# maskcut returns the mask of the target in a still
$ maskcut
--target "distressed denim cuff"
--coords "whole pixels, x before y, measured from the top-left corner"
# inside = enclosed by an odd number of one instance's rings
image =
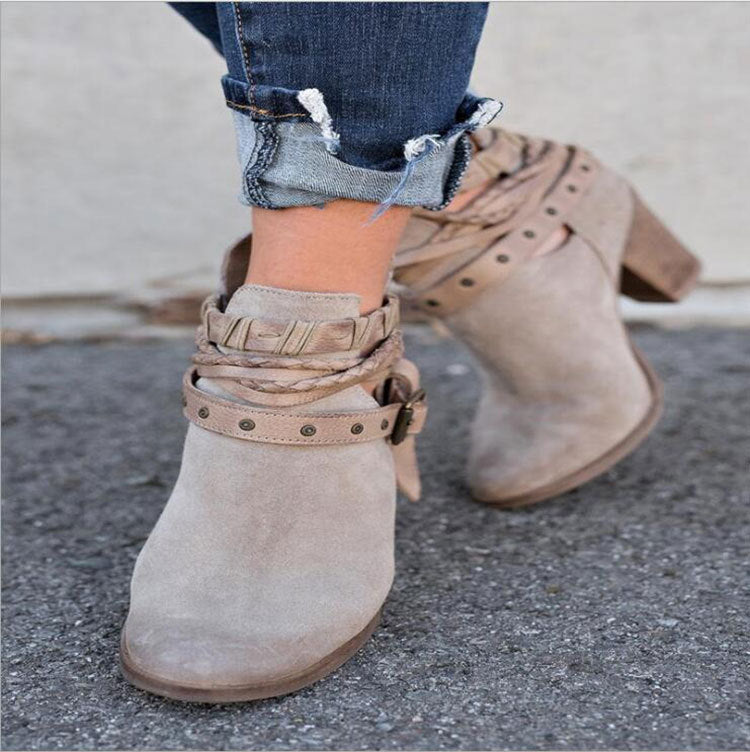
[[[238,153],[242,175],[241,201],[246,204],[266,208],[282,208],[300,206],[319,206],[336,199],[345,198],[380,204],[379,214],[391,205],[416,206],[437,210],[446,206],[456,193],[471,156],[471,147],[467,133],[488,124],[501,110],[500,102],[467,94],[458,110],[456,123],[444,133],[417,134],[405,143],[402,163],[397,169],[383,170],[351,165],[338,158],[339,138],[320,92],[316,88],[297,91],[273,87],[253,86],[225,75],[222,81],[227,104],[233,111]]]

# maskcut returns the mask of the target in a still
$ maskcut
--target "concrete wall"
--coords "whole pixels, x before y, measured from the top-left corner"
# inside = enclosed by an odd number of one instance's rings
[[[2,7],[2,265],[4,294],[12,297],[135,293],[150,289],[154,294],[209,285],[222,248],[246,228],[249,213],[236,201],[237,180],[231,122],[218,85],[223,63],[204,40],[163,3],[5,3]],[[582,143],[625,172],[706,261],[706,278],[716,281],[750,280],[748,192],[750,188],[750,96],[747,74],[750,69],[750,5],[746,3],[539,3],[494,3],[476,66],[475,89],[506,102],[501,125]]]

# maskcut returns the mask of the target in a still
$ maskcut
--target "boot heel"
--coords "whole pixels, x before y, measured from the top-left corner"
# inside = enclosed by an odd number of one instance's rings
[[[653,213],[645,205],[634,193],[634,214],[630,233],[623,257],[620,288],[622,293],[636,300],[650,302],[678,302],[694,288],[701,269],[700,261],[685,248]]]

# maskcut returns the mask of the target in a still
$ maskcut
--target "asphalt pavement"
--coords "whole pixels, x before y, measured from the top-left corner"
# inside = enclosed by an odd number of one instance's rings
[[[463,475],[470,417],[479,391],[468,354],[425,327],[409,332],[410,353],[422,367],[431,402],[430,420],[419,444],[425,491],[420,503],[400,502],[397,526],[397,578],[379,630],[354,659],[323,681],[292,696],[243,705],[185,705],[150,696],[123,682],[117,668],[118,633],[127,609],[128,582],[133,563],[178,473],[184,428],[178,386],[191,349],[189,341],[5,347],[3,404],[4,524],[3,601],[3,748],[10,750],[430,750],[749,749],[750,741],[750,335],[745,329],[638,330],[634,337],[666,382],[666,411],[660,426],[642,447],[606,475],[557,500],[522,511],[500,512],[471,501]]]

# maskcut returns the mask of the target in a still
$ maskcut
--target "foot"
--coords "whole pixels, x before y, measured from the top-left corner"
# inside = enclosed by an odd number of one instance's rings
[[[476,499],[500,506],[518,506],[556,496],[602,473],[637,446],[654,426],[660,410],[661,386],[641,355],[634,350],[619,316],[617,305],[621,268],[640,258],[637,274],[651,290],[674,291],[678,282],[684,295],[695,280],[697,263],[651,214],[645,227],[637,198],[628,184],[585,151],[551,142],[490,130],[477,134],[477,151],[464,184],[471,198],[436,214],[418,210],[407,228],[396,262],[395,282],[408,305],[440,319],[475,352],[481,365],[484,388],[474,423],[468,477]],[[655,238],[661,232],[646,265],[641,247]],[[668,268],[683,269],[670,279]]]
[[[419,493],[413,458],[414,435],[424,422],[424,405],[411,405],[412,424],[404,426],[402,405],[408,392],[417,388],[415,372],[402,362],[396,299],[367,316],[359,316],[357,295],[309,293],[246,285],[206,302],[195,368],[189,370],[184,383],[185,412],[190,421],[181,470],[171,497],[137,561],[132,582],[130,611],[122,634],[122,663],[125,676],[137,686],[171,698],[208,702],[230,702],[285,694],[325,676],[350,657],[372,632],[391,585],[393,573],[393,532],[397,474],[406,479],[408,493]],[[360,384],[376,374],[381,380],[374,399]],[[396,467],[391,448],[399,438],[407,440],[392,448],[401,452]],[[404,436],[392,437],[395,426]]]

